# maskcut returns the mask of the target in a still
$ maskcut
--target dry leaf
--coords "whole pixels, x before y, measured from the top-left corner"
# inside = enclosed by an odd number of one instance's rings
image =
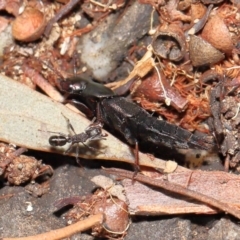
[[[214,214],[218,212],[215,209],[198,202],[177,194],[164,191],[165,190],[157,190],[138,182],[133,183],[131,179],[125,179],[122,181],[129,204],[130,214],[137,215],[141,215],[145,214],[150,215],[187,214],[185,213],[206,214]],[[184,171],[178,171],[172,174],[164,175],[159,178],[166,178],[165,181],[167,181],[178,184],[196,192],[198,192],[234,207],[239,208],[240,204],[239,194],[240,196],[240,177],[229,173],[217,171],[208,172],[204,171],[193,171],[185,169]]]
[[[0,88],[0,115],[1,119],[0,140],[6,142],[15,144],[24,147],[41,151],[62,153],[69,147],[67,146],[56,148],[51,147],[48,141],[49,137],[53,134],[46,132],[47,131],[61,132],[67,135],[69,132],[66,121],[62,114],[71,120],[70,121],[77,133],[83,132],[89,125],[90,121],[78,114],[72,111],[63,105],[35,91],[24,85],[10,79],[4,76],[0,75],[0,79],[1,83]],[[79,157],[94,159],[99,159],[123,161],[133,164],[135,160],[133,151],[130,147],[108,133],[107,139],[99,141],[97,147],[99,151],[93,152],[92,150],[85,147],[80,147],[80,152]],[[154,159],[148,155],[140,153],[139,156],[141,165],[149,166],[160,169],[165,169],[165,161],[158,159]],[[67,155],[75,156],[75,152],[74,150]]]
[[[163,172],[166,173],[171,173],[175,171],[178,165],[175,161],[169,161],[171,160],[167,161],[166,162],[166,166]]]
[[[142,59],[138,61],[134,68],[131,72],[127,78],[120,81],[115,82],[106,84],[106,86],[114,90],[120,87],[121,86],[126,84],[130,81],[137,76],[142,77],[146,76],[153,68],[155,66],[154,61],[152,57],[152,53],[151,49],[149,50],[148,50],[142,58]]]
[[[90,180],[93,182],[98,186],[99,186],[105,190],[106,190],[112,187],[114,184],[113,180],[111,178],[101,175],[97,175],[99,176],[95,176]]]
[[[90,180],[93,182],[98,186],[99,186],[105,190],[108,191],[109,194],[115,197],[116,197],[122,201],[126,202],[126,197],[124,193],[124,189],[122,185],[115,185],[115,184],[111,178],[101,175],[99,175],[94,177]]]

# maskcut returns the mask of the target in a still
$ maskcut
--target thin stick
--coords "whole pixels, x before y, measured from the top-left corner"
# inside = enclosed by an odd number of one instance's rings
[[[35,70],[33,68],[29,67],[26,64],[22,66],[22,68],[23,72],[39,87],[49,96],[56,101],[61,102],[62,102],[65,100],[63,96],[40,74]]]
[[[14,158],[19,156],[25,152],[29,151],[26,149],[28,148],[21,147],[19,148],[15,151],[12,153],[11,154],[11,158]]]
[[[58,240],[67,238],[73,235],[74,234],[84,231],[92,227],[97,224],[101,224],[103,221],[103,214],[98,214],[96,215],[90,216],[90,217],[84,220],[80,221],[76,223],[66,227],[41,234],[33,236],[16,238],[1,238],[1,240],[51,240]]]
[[[240,219],[240,212],[238,209],[227,204],[219,201],[211,197],[195,191],[189,189],[175,183],[169,182],[168,180],[158,179],[153,179],[138,173],[134,178],[134,180],[148,184],[152,186],[155,186],[169,191],[175,193],[195,199],[205,204],[216,208],[222,211],[230,214],[234,216],[239,219]],[[104,171],[110,174],[113,174],[119,177],[132,179],[133,173],[130,171],[123,170],[114,168],[109,168],[111,169],[104,169]]]
[[[67,4],[62,7],[56,14],[48,23],[45,29],[44,35],[48,38],[51,31],[53,24],[59,20],[65,15],[72,10],[75,5],[79,2],[81,1],[79,0],[70,0]]]

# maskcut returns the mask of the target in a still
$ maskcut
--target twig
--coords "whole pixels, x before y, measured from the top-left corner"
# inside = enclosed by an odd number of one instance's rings
[[[76,196],[72,196],[72,197],[60,199],[55,202],[54,205],[57,209],[58,210],[59,210],[64,207],[70,205],[74,205],[81,201],[85,199],[85,197]]]
[[[71,0],[65,5],[64,5],[48,23],[45,30],[44,34],[47,38],[48,37],[51,31],[53,24],[59,20],[65,15],[79,2],[81,1],[79,0]]]
[[[96,214],[98,215],[94,215],[84,220],[78,222],[69,226],[59,229],[50,231],[50,232],[45,233],[33,236],[16,238],[1,238],[0,240],[47,240],[49,239],[54,240],[58,240],[66,238],[72,236],[72,235],[86,230],[92,227],[97,224],[101,224],[103,221],[103,214]]]
[[[193,35],[200,31],[204,26],[208,19],[211,11],[212,10],[214,5],[212,4],[210,5],[209,5],[207,10],[203,17],[196,23],[194,25],[191,29],[187,30],[185,34],[188,35]]]
[[[21,147],[19,148],[15,151],[12,153],[11,154],[11,158],[15,158],[19,156],[25,152],[29,151],[26,149],[28,148]]]
[[[152,186],[155,186],[169,191],[172,192],[195,199],[205,204],[216,208],[232,215],[239,219],[240,219],[240,211],[236,208],[232,207],[225,203],[219,201],[211,197],[198,192],[193,191],[175,183],[170,182],[166,180],[158,179],[154,179],[150,178],[138,173],[135,177],[134,180],[148,184]],[[104,169],[105,172],[116,175],[119,177],[132,179],[133,173],[130,171],[123,170],[114,168],[109,168],[111,169]]]
[[[49,96],[56,101],[61,102],[62,102],[65,100],[63,96],[46,80],[43,78],[41,74],[40,74],[35,70],[30,67],[26,66],[28,65],[23,65],[22,68],[23,72],[39,87]]]

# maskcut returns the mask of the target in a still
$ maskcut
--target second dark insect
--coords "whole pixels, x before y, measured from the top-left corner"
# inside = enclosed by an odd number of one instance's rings
[[[68,135],[61,133],[56,133],[59,135],[54,135],[49,138],[49,141],[50,145],[55,147],[58,146],[63,146],[67,144],[67,143],[71,143],[70,144],[69,148],[65,151],[65,153],[70,152],[74,145],[76,144],[76,157],[78,160],[79,152],[79,145],[77,144],[81,143],[88,148],[92,149],[93,148],[85,144],[85,142],[90,141],[95,141],[103,139],[108,135],[102,133],[102,123],[98,122],[90,124],[85,130],[84,132],[77,134],[76,133],[74,129],[69,120],[65,117],[68,123],[68,127],[74,132],[74,135]],[[52,132],[50,133],[54,133],[56,132]]]

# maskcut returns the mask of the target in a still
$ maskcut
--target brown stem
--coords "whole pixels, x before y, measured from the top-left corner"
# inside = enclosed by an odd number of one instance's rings
[[[72,235],[86,230],[90,228],[95,225],[103,222],[103,214],[99,214],[91,216],[90,217],[84,220],[80,221],[76,223],[66,227],[41,234],[33,236],[16,238],[1,238],[1,240],[41,240],[45,239],[58,240],[70,237]]]
[[[232,207],[229,205],[225,203],[219,201],[209,196],[203,194],[186,188],[180,185],[170,182],[166,180],[158,179],[153,179],[148,177],[141,174],[137,174],[134,179],[140,182],[141,182],[167,190],[181,195],[191,197],[189,198],[195,199],[205,204],[216,208],[232,215],[239,219],[240,219],[240,211],[236,208]],[[114,168],[109,168],[111,169],[104,169],[105,172],[116,175],[119,177],[123,178],[127,178],[131,179],[133,175],[134,174],[130,171],[123,170]]]
[[[18,157],[19,156],[25,152],[28,151],[27,148],[19,147],[21,148],[19,148],[15,151],[13,152],[11,156],[12,156],[12,158]]]
[[[64,97],[46,80],[42,75],[32,68],[28,66],[26,64],[22,66],[22,69],[26,76],[27,76],[39,87],[49,96],[56,101],[61,102],[65,101],[64,100]]]
[[[81,1],[79,0],[70,0],[67,4],[62,7],[59,12],[57,12],[55,16],[49,21],[45,29],[44,35],[47,37],[48,37],[51,31],[53,24],[59,20],[65,15],[79,2]]]
[[[224,162],[224,170],[227,172],[229,172],[230,160],[230,154],[227,154],[227,155]]]
[[[209,17],[210,13],[213,8],[214,5],[212,4],[210,5],[209,5],[207,10],[203,17],[196,23],[194,25],[191,29],[186,31],[186,35],[191,34],[195,34],[201,30],[204,26],[206,23]]]

